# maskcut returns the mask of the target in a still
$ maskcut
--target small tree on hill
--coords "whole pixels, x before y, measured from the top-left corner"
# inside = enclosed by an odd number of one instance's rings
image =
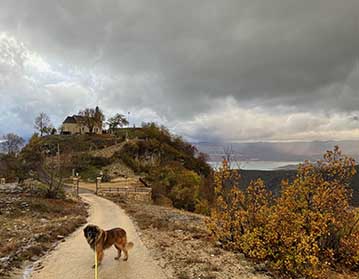
[[[83,110],[79,111],[79,115],[83,116],[84,118],[84,125],[88,128],[90,133],[93,133],[95,126],[102,126],[102,124],[105,119],[105,117],[102,111],[100,110],[98,106],[95,109],[91,108],[86,108]]]
[[[5,152],[10,155],[14,155],[18,153],[25,142],[23,138],[13,133],[8,133],[2,137],[3,141],[1,143],[1,149]]]
[[[127,120],[123,114],[118,113],[112,117],[108,119],[107,123],[109,126],[109,130],[113,132],[116,128],[122,127],[129,124],[128,120]]]
[[[34,128],[40,133],[40,136],[42,136],[45,134],[50,134],[53,128],[49,117],[46,113],[42,112],[35,118],[34,124]]]
[[[47,198],[64,198],[64,187],[63,180],[65,173],[65,171],[68,167],[69,160],[59,152],[61,150],[57,144],[49,144],[42,138],[35,134],[34,134],[29,141],[29,142],[23,149],[20,154],[19,158],[22,164],[22,169],[28,177],[31,172],[31,176],[42,182],[44,185],[45,194]],[[53,153],[55,149],[57,153]]]

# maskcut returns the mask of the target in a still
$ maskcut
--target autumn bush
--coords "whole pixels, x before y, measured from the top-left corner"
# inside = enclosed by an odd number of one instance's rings
[[[165,196],[169,198],[172,202],[173,206],[191,211],[195,211],[197,203],[199,202],[199,192],[201,180],[200,176],[196,173],[183,167],[183,166],[173,161],[172,163],[164,166],[153,168],[147,177],[147,180],[150,181],[152,187],[153,195],[155,202]]]
[[[246,191],[239,190],[237,172],[230,170],[227,161],[215,174],[215,188],[216,200],[208,225],[214,237],[225,248],[239,251],[256,260],[267,262],[270,268],[287,278],[328,278],[328,271],[346,268],[355,270],[359,269],[359,216],[358,211],[350,206],[351,191],[348,186],[350,180],[355,173],[355,161],[351,158],[344,156],[336,146],[333,151],[329,151],[324,155],[324,159],[315,163],[305,162],[299,166],[296,177],[293,182],[282,181],[282,189],[279,197],[273,198],[261,180],[252,181]]]

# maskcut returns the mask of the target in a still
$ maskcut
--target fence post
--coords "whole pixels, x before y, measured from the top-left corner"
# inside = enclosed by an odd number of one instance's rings
[[[95,194],[97,195],[98,194],[98,190],[100,187],[101,182],[102,178],[101,176],[99,177],[97,177],[96,180],[96,189]]]
[[[77,183],[76,192],[78,198],[79,196],[79,188],[80,178],[77,178]]]
[[[73,189],[72,190],[74,195],[76,192],[77,178],[75,177],[71,178],[73,179]]]

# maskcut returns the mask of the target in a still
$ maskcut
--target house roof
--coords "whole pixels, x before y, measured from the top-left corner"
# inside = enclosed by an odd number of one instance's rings
[[[68,116],[63,122],[63,124],[68,123],[76,123],[75,119],[71,116]]]
[[[75,124],[84,122],[84,117],[79,115],[72,115],[74,116],[69,116],[64,120],[63,124],[68,123],[73,123]]]

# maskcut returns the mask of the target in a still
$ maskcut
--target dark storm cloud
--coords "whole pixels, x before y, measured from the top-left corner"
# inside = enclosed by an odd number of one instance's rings
[[[219,99],[232,98],[240,106],[246,109],[260,106],[274,114],[278,107],[288,106],[291,111],[300,113],[326,111],[351,113],[359,108],[359,73],[358,69],[359,49],[359,0],[285,0],[249,1],[244,0],[222,1],[181,1],[161,0],[102,1],[98,0],[28,1],[3,0],[0,5],[0,27],[23,41],[33,50],[39,53],[49,61],[60,61],[81,69],[92,69],[109,77],[109,81],[94,89],[97,95],[97,101],[111,109],[121,106],[150,108],[170,121],[190,121],[200,114],[210,113]]]

